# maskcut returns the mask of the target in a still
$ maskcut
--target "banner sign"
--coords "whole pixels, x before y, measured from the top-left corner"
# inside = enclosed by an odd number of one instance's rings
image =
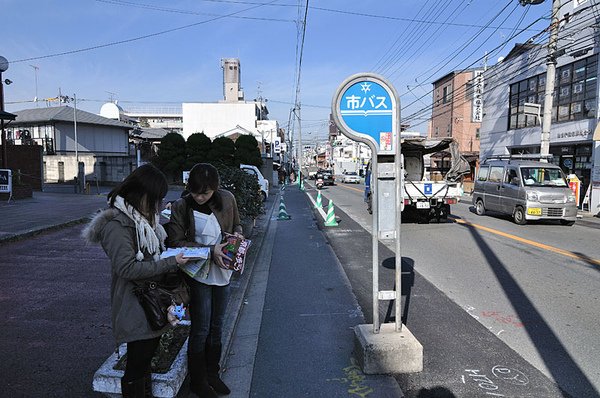
[[[484,87],[483,70],[478,70],[473,72],[473,91],[472,114],[472,122],[482,122],[483,108],[483,91]]]
[[[0,169],[0,193],[11,193],[12,191],[12,170],[8,169]]]

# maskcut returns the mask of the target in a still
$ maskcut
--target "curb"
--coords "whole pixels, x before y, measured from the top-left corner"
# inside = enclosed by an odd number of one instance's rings
[[[264,246],[267,233],[273,214],[277,200],[274,200],[270,208],[266,210],[263,216],[264,220],[260,225],[261,229],[260,234],[256,239],[252,239],[254,249],[251,254],[251,256],[247,259],[246,270],[241,277],[231,283],[235,283],[240,287],[231,296],[226,312],[226,318],[224,322],[224,326],[222,358],[227,358],[230,352],[233,339],[240,317],[241,309],[244,304],[247,290],[250,283],[258,256]],[[278,194],[269,197],[277,198]],[[223,362],[223,368],[226,368],[226,364]]]
[[[62,223],[51,225],[37,227],[34,229],[26,231],[8,235],[0,238],[0,245],[2,244],[16,241],[30,237],[46,232],[58,230],[72,226],[89,222],[93,214],[91,214],[88,216],[76,219]]]

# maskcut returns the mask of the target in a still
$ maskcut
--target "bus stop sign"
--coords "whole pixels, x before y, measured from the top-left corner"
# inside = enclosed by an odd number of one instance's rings
[[[370,73],[362,73],[350,77],[341,84],[333,98],[332,104],[333,118],[343,134],[354,140],[364,143],[375,149],[376,154],[396,154],[398,135],[397,127],[399,118],[398,98],[394,88],[383,77]]]

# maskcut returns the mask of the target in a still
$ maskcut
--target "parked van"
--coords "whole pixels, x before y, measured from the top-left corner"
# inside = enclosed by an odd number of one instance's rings
[[[261,195],[264,202],[268,197],[269,188],[269,184],[268,180],[264,178],[264,177],[258,168],[254,165],[240,164],[240,168],[248,174],[256,176],[261,190]]]
[[[518,158],[513,157],[508,159],[486,160],[480,165],[472,196],[472,202],[478,215],[484,215],[487,210],[511,215],[516,224],[523,225],[529,220],[551,219],[558,220],[564,225],[573,225],[577,217],[577,206],[574,193],[569,187],[563,172],[558,166],[548,163]]]

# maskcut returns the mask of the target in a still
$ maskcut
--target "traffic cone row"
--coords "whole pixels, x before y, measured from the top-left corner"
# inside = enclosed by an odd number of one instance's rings
[[[283,195],[280,199],[280,204],[278,218],[276,219],[281,220],[290,220],[291,218],[292,217],[288,215],[284,202]]]
[[[321,190],[318,190],[318,192],[316,200],[315,208],[317,209],[321,209],[323,207],[322,203]]]
[[[326,217],[325,224],[323,225],[332,227],[334,226],[338,226],[334,212],[334,208],[333,201],[329,199],[328,209]]]

